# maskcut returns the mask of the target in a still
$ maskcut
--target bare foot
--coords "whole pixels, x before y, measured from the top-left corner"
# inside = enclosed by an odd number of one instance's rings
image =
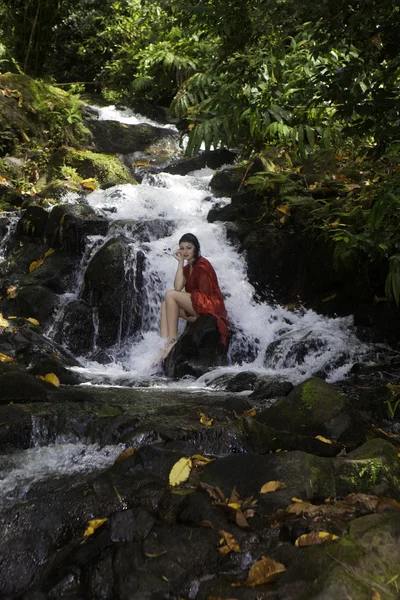
[[[171,340],[164,346],[163,351],[161,356],[161,360],[165,360],[173,347],[176,343],[177,342],[177,338],[175,338]]]

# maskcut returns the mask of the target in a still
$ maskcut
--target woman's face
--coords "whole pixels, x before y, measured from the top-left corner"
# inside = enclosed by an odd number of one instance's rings
[[[194,260],[194,257],[195,247],[192,243],[186,242],[181,242],[179,246],[179,248],[184,259],[190,263]]]

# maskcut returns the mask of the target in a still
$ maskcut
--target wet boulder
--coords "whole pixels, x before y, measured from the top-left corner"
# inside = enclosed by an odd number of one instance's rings
[[[217,322],[216,318],[208,314],[200,316],[195,322],[187,326],[185,330],[171,350],[164,362],[164,370],[168,377],[182,377],[185,375],[190,375],[198,377],[204,373],[210,368],[227,364],[227,348],[222,344],[217,326]]]
[[[298,385],[284,398],[278,399],[273,405],[256,415],[257,420],[279,431],[298,433],[300,428],[301,435],[315,436],[319,435],[342,444],[349,448],[353,448],[375,435],[372,428],[344,396],[331,385],[320,379],[315,377],[309,379]]]
[[[106,218],[97,214],[89,205],[81,203],[73,205],[69,204],[61,204],[53,208],[50,214],[46,230],[46,234],[49,245],[54,248],[61,248],[73,254],[80,254],[85,250],[87,236],[98,235],[102,236],[107,234],[108,228],[108,222]]]
[[[54,339],[59,344],[67,348],[76,356],[83,356],[92,350],[94,341],[95,329],[93,317],[93,309],[87,303],[82,300],[73,300],[66,305],[62,319],[58,324]]]
[[[62,294],[68,290],[76,269],[76,262],[71,255],[59,250],[41,258],[43,264],[40,264],[21,280],[21,285],[41,285],[49,289],[58,294]]]
[[[58,296],[52,291],[42,285],[28,285],[19,287],[16,299],[18,310],[18,316],[23,316],[27,318],[32,317],[36,319],[42,324],[48,323],[58,303]]]
[[[125,155],[136,152],[143,152],[151,146],[162,140],[178,140],[178,134],[175,130],[163,128],[144,123],[133,125],[122,124],[116,121],[100,120],[93,120],[87,123],[92,134],[96,151],[111,154],[119,153]]]
[[[217,169],[223,165],[233,163],[237,155],[232,151],[225,149],[216,149],[218,150],[213,150],[201,152],[198,156],[189,158],[183,158],[174,163],[173,165],[166,167],[165,172],[180,175],[186,175],[192,171],[199,170],[204,168]]]
[[[52,385],[38,379],[33,375],[16,369],[0,374],[0,404],[35,402],[45,402],[48,398],[47,393],[50,386]]]
[[[103,348],[119,343],[128,336],[137,332],[140,328],[144,293],[143,286],[144,254],[133,250],[128,242],[122,238],[112,238],[96,253],[90,262],[85,273],[82,300],[88,304],[97,313],[98,323],[97,345]]]
[[[39,206],[31,205],[25,211],[18,222],[17,229],[17,235],[37,237],[44,239],[49,213],[45,209]]]

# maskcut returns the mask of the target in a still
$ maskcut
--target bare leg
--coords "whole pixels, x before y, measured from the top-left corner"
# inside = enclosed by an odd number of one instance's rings
[[[163,301],[161,305],[160,326],[160,337],[165,339],[168,335],[167,320],[166,308],[165,301]]]
[[[178,325],[178,321],[180,314],[180,309],[182,309],[192,316],[197,316],[192,304],[190,293],[173,290],[168,290],[165,296],[166,316],[167,324],[168,340],[171,341],[177,339]]]

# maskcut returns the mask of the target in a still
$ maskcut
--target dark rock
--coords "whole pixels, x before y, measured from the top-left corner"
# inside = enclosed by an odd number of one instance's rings
[[[108,526],[110,531],[110,537],[113,542],[121,542],[142,541],[147,537],[155,523],[157,521],[149,512],[142,508],[137,508],[114,513],[111,518]]]
[[[236,154],[226,149],[219,149],[221,150],[208,151],[204,151],[197,156],[192,158],[185,158],[174,164],[165,168],[164,171],[168,173],[182,175],[186,175],[191,172],[197,170],[207,167],[213,169],[217,169],[223,165],[233,163],[236,157]]]
[[[92,133],[96,150],[102,152],[112,154],[116,153],[127,154],[138,151],[144,151],[151,145],[160,140],[171,139],[177,139],[178,135],[176,131],[158,127],[144,123],[136,125],[130,125],[122,124],[116,121],[99,120],[97,121],[90,121],[89,126]]]
[[[16,299],[19,315],[28,318],[32,317],[36,319],[42,324],[47,323],[51,317],[58,303],[58,298],[56,294],[46,287],[39,285],[27,285],[19,288]]]
[[[61,204],[53,208],[50,214],[47,226],[46,234],[50,246],[55,248],[59,247],[73,254],[79,254],[84,251],[86,244],[86,237],[93,235],[106,235],[109,226],[106,218],[96,214],[94,210],[88,205],[84,204]]]
[[[227,348],[222,344],[217,326],[216,318],[211,315],[206,314],[201,316],[193,323],[188,326],[175,344],[164,362],[165,373],[170,377],[182,377],[185,375],[191,375],[198,377],[212,367],[223,365],[227,363]]]
[[[20,219],[17,226],[17,235],[29,236],[43,238],[45,234],[49,213],[41,207],[37,206],[29,206]]]
[[[28,372],[36,376],[44,376],[49,373],[55,374],[62,385],[76,385],[82,382],[82,377],[76,373],[73,372],[63,366],[59,359],[52,357],[44,357],[39,355],[30,367]]]
[[[251,402],[287,396],[293,388],[293,384],[292,383],[269,377],[261,377],[254,383],[254,391],[248,397],[249,402]]]
[[[217,197],[230,197],[239,190],[244,176],[245,171],[243,167],[236,167],[224,169],[215,173],[210,182],[210,187],[213,193]]]
[[[133,334],[139,330],[142,318],[144,254],[138,251],[134,257],[129,242],[121,238],[112,238],[95,254],[86,269],[82,299],[90,305],[97,312],[99,324],[96,343],[102,347],[108,347],[120,342],[128,336]]]
[[[145,243],[172,235],[174,228],[174,223],[175,222],[163,219],[155,219],[146,221],[122,220],[114,220],[110,227],[110,234],[126,234],[133,238],[138,242]]]
[[[226,399],[225,402],[226,407],[228,410],[240,415],[251,407],[247,399],[242,397],[235,396]]]
[[[57,251],[47,256],[44,262],[26,276],[22,281],[22,285],[42,285],[58,294],[65,293],[68,289],[76,268],[76,262],[73,257],[62,252]]]
[[[258,374],[254,372],[249,371],[245,371],[236,375],[231,379],[228,382],[225,389],[229,392],[239,392],[247,390],[253,390],[256,382],[258,379]]]
[[[379,302],[374,304],[360,305],[355,307],[354,316],[354,324],[357,328],[358,333],[360,338],[370,343],[383,343],[387,342],[396,344],[400,338],[400,327],[399,310],[394,303],[384,302]]]
[[[319,378],[311,378],[298,385],[284,399],[279,399],[270,407],[256,415],[257,420],[279,431],[298,433],[301,427],[301,435],[321,435],[351,448],[355,447],[369,438],[375,436],[371,426],[364,420],[359,412],[347,401],[345,397],[332,386]]]
[[[27,402],[45,402],[48,398],[48,390],[50,385],[38,379],[34,376],[30,374],[15,370],[0,375],[0,403],[3,404]]]
[[[19,406],[8,405],[6,406],[0,406],[0,448],[2,453],[9,452],[15,448],[22,449],[26,449],[31,446],[32,432],[32,422],[31,415]],[[4,390],[0,391],[1,398]],[[2,376],[0,376],[1,381]]]
[[[67,304],[64,310],[63,318],[60,322],[54,337],[55,341],[67,348],[76,356],[83,356],[93,349],[95,330],[93,318],[93,309],[87,303],[82,300],[74,300]]]

